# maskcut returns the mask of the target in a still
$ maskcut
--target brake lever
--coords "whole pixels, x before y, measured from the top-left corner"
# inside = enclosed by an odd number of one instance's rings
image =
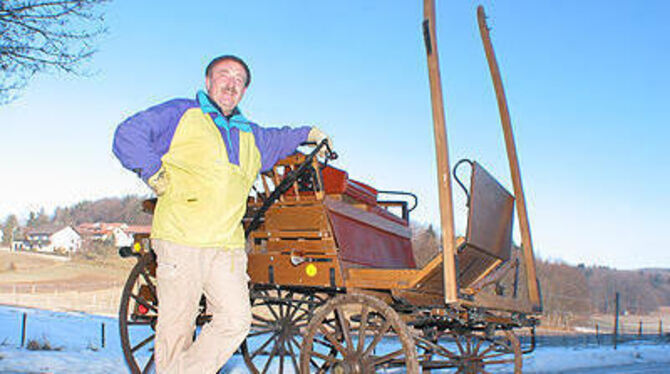
[[[327,139],[325,139],[321,142],[324,144],[325,144],[326,150],[326,157],[331,160],[335,160],[339,157],[337,153],[331,149],[329,142],[327,142]]]

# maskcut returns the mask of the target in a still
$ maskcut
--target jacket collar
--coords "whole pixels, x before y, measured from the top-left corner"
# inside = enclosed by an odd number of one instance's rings
[[[251,131],[250,121],[245,118],[237,106],[236,106],[230,116],[225,116],[221,111],[219,107],[203,90],[199,90],[196,96],[196,99],[203,113],[213,114],[213,120],[216,125],[228,131],[232,128],[237,128],[241,131],[247,132]]]

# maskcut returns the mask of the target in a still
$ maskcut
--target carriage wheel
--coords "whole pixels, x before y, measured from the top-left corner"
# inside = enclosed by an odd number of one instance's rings
[[[241,348],[246,365],[251,373],[283,373],[286,367],[287,372],[299,372],[299,366],[298,361],[302,343],[302,337],[301,333],[307,325],[316,307],[323,304],[326,300],[321,296],[308,290],[300,289],[265,288],[258,285],[251,288],[252,318],[252,325],[250,333]]]
[[[372,373],[388,367],[404,367],[407,373],[419,373],[416,349],[407,327],[394,310],[382,301],[374,297],[360,294],[338,295],[315,313],[306,330],[300,360],[302,373]],[[395,334],[398,339],[391,339],[390,334]]]
[[[158,313],[155,283],[155,261],[152,253],[146,253],[137,263],[131,271],[123,290],[119,312],[119,328],[122,348],[127,365],[133,374],[142,374],[147,373],[154,369],[153,343],[155,335],[155,326]]]
[[[503,335],[489,335],[484,332],[474,331],[461,332],[463,333],[449,332],[443,335],[449,336],[449,339],[443,339],[438,342],[432,342],[422,338],[416,337],[416,345],[426,353],[420,358],[422,366],[425,370],[447,368],[454,368],[456,373],[489,373],[491,369],[495,370],[513,367],[515,374],[520,374],[522,366],[522,354],[518,338],[510,331],[503,331]]]

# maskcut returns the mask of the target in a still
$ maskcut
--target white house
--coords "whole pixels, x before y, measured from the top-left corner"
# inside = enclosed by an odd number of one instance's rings
[[[70,226],[62,227],[48,227],[32,229],[25,233],[24,249],[31,249],[43,252],[50,252],[71,253],[81,249],[82,240],[81,236]]]
[[[115,246],[118,247],[131,246],[133,243],[133,237],[132,233],[127,232],[123,227],[117,227],[112,230],[115,243]]]
[[[62,251],[66,253],[71,253],[75,252],[81,248],[82,240],[81,236],[70,226],[67,226],[52,234],[50,238],[50,248],[52,252],[57,251]]]
[[[131,246],[134,241],[134,234],[150,234],[151,230],[151,225],[124,225],[126,226],[115,228],[113,231],[115,241],[115,245],[118,247]]]

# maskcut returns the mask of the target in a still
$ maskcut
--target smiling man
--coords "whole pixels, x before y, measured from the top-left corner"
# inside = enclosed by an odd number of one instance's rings
[[[209,65],[206,75],[206,87],[211,99],[215,101],[219,106],[224,115],[230,116],[233,111],[244,94],[249,83],[250,74],[248,72],[248,67],[241,60],[231,59],[224,59]]]
[[[113,151],[124,167],[135,172],[152,188],[159,198],[154,214],[152,228],[152,247],[157,257],[157,290],[159,309],[154,351],[157,373],[215,373],[232,355],[247,335],[251,322],[244,232],[241,222],[246,210],[247,196],[259,171],[271,169],[277,161],[291,153],[304,141],[319,142],[328,137],[316,127],[282,128],[264,128],[246,119],[238,107],[252,78],[247,64],[237,56],[225,55],[213,59],[205,70],[205,84],[207,92],[199,91],[194,99],[175,99],[150,108],[131,117],[118,126],[114,138]],[[213,317],[193,343],[192,339],[200,297],[204,293],[207,300],[207,310]]]

